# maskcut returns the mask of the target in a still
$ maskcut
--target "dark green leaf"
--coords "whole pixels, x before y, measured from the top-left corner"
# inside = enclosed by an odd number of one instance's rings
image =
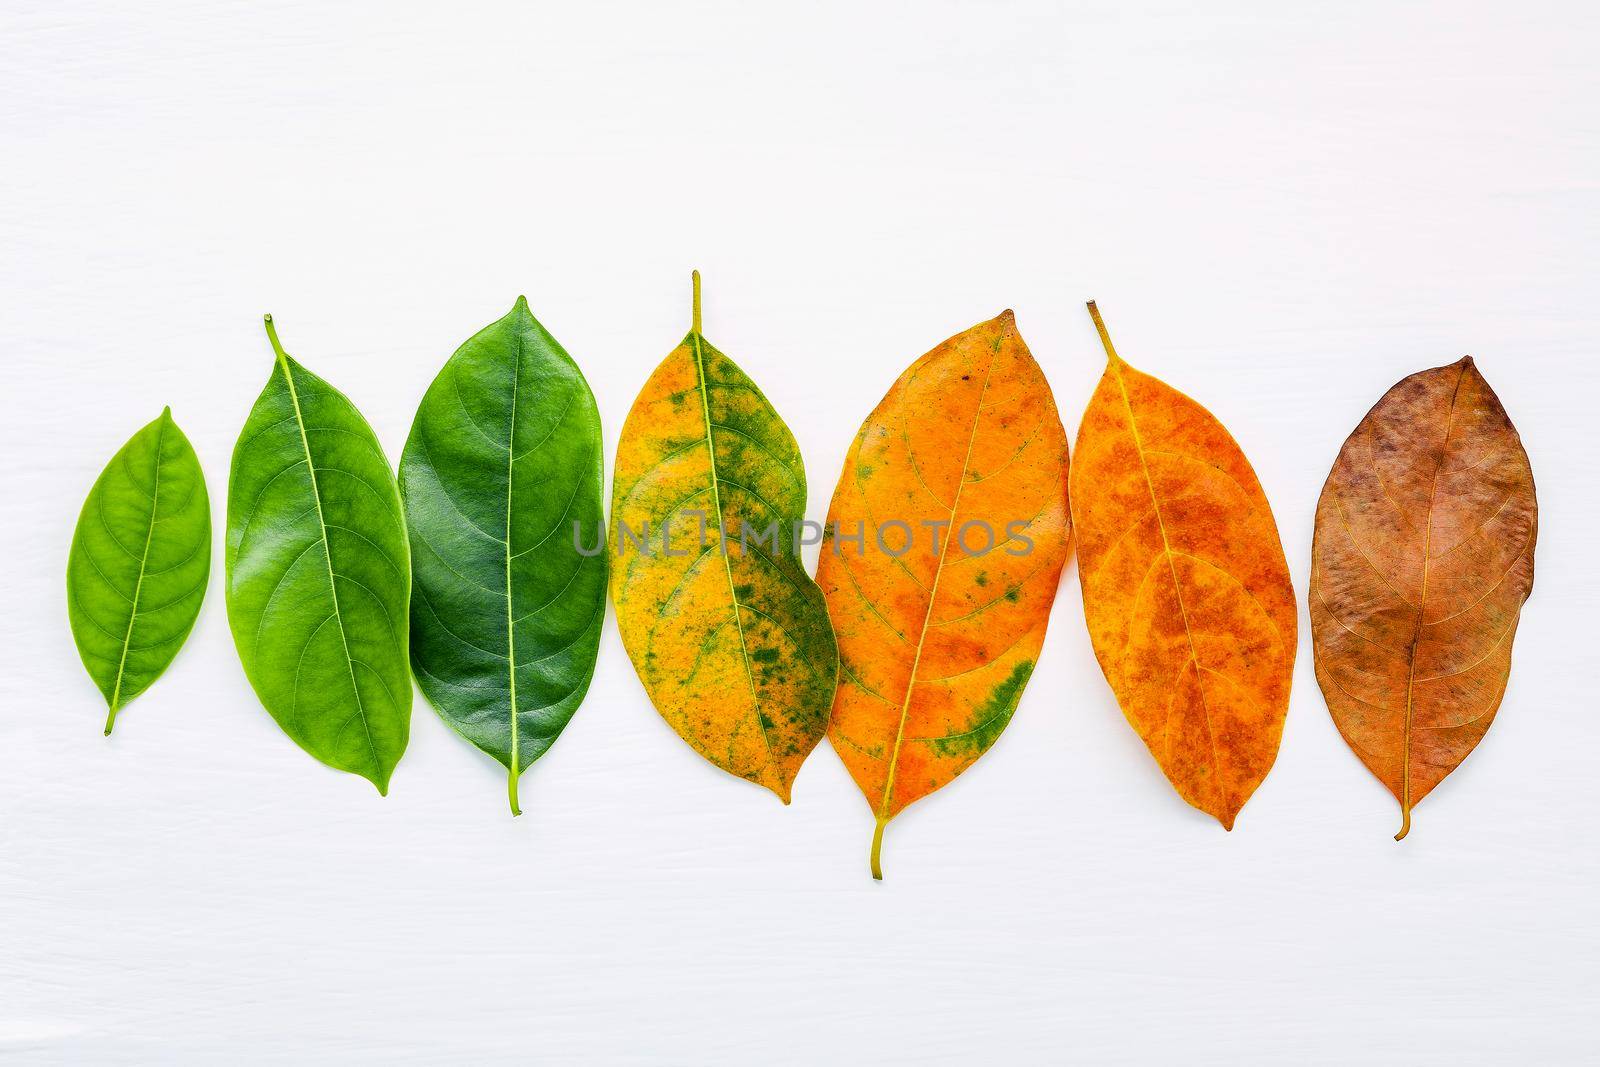
[[[510,313],[470,338],[445,365],[422,400],[399,466],[415,568],[411,647],[413,668],[424,694],[449,725],[508,769],[510,809],[518,815],[517,782],[521,773],[550,747],[582,702],[594,670],[605,606],[606,558],[598,546],[603,534],[601,425],[593,395],[576,364],[519,299]]]

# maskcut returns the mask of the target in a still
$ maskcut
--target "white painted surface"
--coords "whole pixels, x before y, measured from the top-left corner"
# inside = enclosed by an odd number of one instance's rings
[[[1594,999],[1600,964],[1594,446],[1600,335],[1600,19],[1593,5],[803,4],[264,4],[6,0],[0,7],[0,470],[7,605],[0,628],[0,1053],[22,1062],[1314,1062],[1574,1061],[1600,1054]],[[553,752],[524,778],[525,818],[506,816],[500,772],[417,703],[411,744],[388,799],[302,755],[255,703],[232,651],[221,590],[222,505],[231,443],[271,365],[258,316],[274,311],[290,349],[354,398],[397,458],[418,398],[453,346],[525,294],[595,383],[610,453],[634,392],[687,327],[689,268],[706,274],[706,332],[761,382],[804,446],[818,519],[857,424],[907,362],[948,335],[1012,306],[1074,429],[1102,362],[1082,300],[1097,297],[1127,358],[1201,398],[1237,434],[1267,487],[1303,594],[1315,498],[1338,446],[1369,405],[1401,375],[1473,353],[1523,433],[1541,491],[1538,574],[1502,713],[1478,753],[1418,809],[1411,839],[1395,845],[1396,805],[1335,734],[1314,680],[1304,633],[1282,756],[1231,836],[1177,799],[1118,712],[1088,649],[1075,570],[1065,578],[1046,648],[1015,722],[977,767],[890,827],[882,886],[866,877],[869,810],[826,745],[806,765],[791,808],[701,762],[653,713],[609,624],[589,701]],[[197,631],[169,673],[101,738],[102,703],[78,664],[64,618],[64,559],[80,501],[107,456],[167,402],[198,447],[215,501],[219,561]]]

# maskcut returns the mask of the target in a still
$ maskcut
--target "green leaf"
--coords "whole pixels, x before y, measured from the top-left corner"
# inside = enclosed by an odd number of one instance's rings
[[[135,433],[103,470],[85,501],[72,542],[67,573],[69,619],[81,659],[109,705],[105,734],[111,733],[118,711],[152,684],[164,672],[182,646],[197,617],[209,575],[211,548],[209,500],[199,459],[166,408],[161,416]]]
[[[605,608],[607,566],[603,549],[602,436],[596,402],[580,369],[519,298],[511,312],[467,340],[447,362],[423,398],[400,462],[400,477],[415,570],[411,642],[412,665],[422,691],[448,725],[507,768],[510,810],[519,815],[518,776],[549,749],[584,699],[594,670]]]
[[[726,771],[766,787],[787,804],[799,768],[826,732],[840,660],[822,591],[806,572],[796,546],[795,525],[804,518],[807,491],[802,457],[791,433],[755,383],[701,335],[699,273],[695,273],[693,329],[647,380],[624,424],[615,465],[612,512],[618,555],[610,577],[619,630],[641,680],[664,719],[701,755]]]
[[[412,693],[407,657],[410,568],[401,502],[392,473],[372,428],[345,396],[284,353],[269,315],[265,323],[277,359],[271,377],[259,396],[235,448],[229,484],[227,554],[227,603],[231,628],[247,676],[266,709],[293,740],[323,763],[368,778],[383,794],[407,743]]]

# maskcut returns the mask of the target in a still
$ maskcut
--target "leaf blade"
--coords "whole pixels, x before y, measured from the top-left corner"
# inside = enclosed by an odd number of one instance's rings
[[[383,794],[408,741],[411,686],[406,657],[410,566],[400,499],[387,461],[370,426],[348,398],[284,353],[269,316],[266,327],[276,355],[273,370],[240,434],[229,473],[227,599],[230,625],[244,670],[263,705],[294,742],[324,764],[365,777]]]
[[[612,520],[619,558],[610,575],[619,629],[637,672],[664,720],[704,758],[728,772],[763,785],[788,804],[794,777],[825,732],[837,674],[837,651],[821,592],[801,565],[791,528],[804,516],[806,482],[798,445],[757,385],[701,335],[697,276],[694,327],[649,378],[624,423],[613,481]],[[650,554],[627,536],[647,531],[662,544]]]
[[[69,619],[81,660],[108,703],[105,733],[110,735],[120,709],[154,683],[171,663],[191,632],[204,596],[210,565],[210,512],[203,472],[194,450],[167,410],[132,436],[107,464],[85,500],[70,549],[67,578]]]
[[[828,512],[831,541],[824,546],[817,571],[840,639],[841,671],[829,737],[876,816],[870,864],[880,879],[883,827],[906,806],[951,782],[987,751],[1013,715],[1040,649],[1072,535],[1067,498],[1068,444],[1047,382],[1007,312],[948,340],[911,364],[865,421],[848,456]],[[1031,542],[1031,551],[1012,556],[1012,543],[973,555],[972,523],[987,525],[996,538],[1014,528]],[[917,551],[894,552],[900,541],[879,540],[879,534],[898,522],[927,542]],[[839,549],[858,530],[865,538],[858,552]]]
[[[446,363],[422,400],[399,466],[415,569],[411,655],[422,692],[450,727],[507,768],[509,806],[520,815],[516,784],[522,772],[549,749],[581,704],[594,671],[605,607],[606,565],[602,539],[594,556],[580,554],[569,521],[603,539],[602,446],[598,408],[580,369],[519,298],[511,312],[466,341]]]
[[[1497,714],[1509,676],[1511,649],[1523,604],[1532,590],[1537,503],[1531,468],[1515,426],[1469,356],[1459,362],[1410,375],[1390,389],[1364,417],[1341,448],[1319,499],[1314,535],[1310,601],[1316,673],[1331,714],[1345,741],[1402,806],[1401,840],[1409,832],[1412,809],[1473,752]]]
[[[1071,486],[1085,614],[1098,661],[1125,715],[1182,798],[1231,829],[1237,815],[1270,770],[1281,741],[1296,645],[1297,613],[1291,581],[1272,512],[1248,459],[1225,427],[1199,403],[1161,381],[1134,369],[1117,355],[1093,302],[1088,306],[1107,351],[1107,367],[1088,406],[1078,436]]]

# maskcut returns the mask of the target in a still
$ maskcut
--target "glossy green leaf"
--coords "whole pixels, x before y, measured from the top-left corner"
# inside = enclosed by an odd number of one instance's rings
[[[790,431],[754,382],[701,335],[698,273],[694,275],[693,328],[646,382],[624,424],[615,465],[612,513],[618,558],[613,562],[611,584],[620,634],[638,673],[662,717],[703,757],[729,772],[764,786],[788,804],[794,778],[827,729],[840,660],[822,591],[803,568],[794,530],[805,514],[807,488],[801,454]]]
[[[400,479],[415,570],[411,639],[412,665],[422,691],[447,724],[508,769],[508,798],[513,814],[520,814],[516,788],[520,774],[549,749],[583,701],[594,670],[604,615],[606,588],[601,424],[594,398],[576,363],[534,317],[521,297],[511,312],[466,341],[443,367],[423,398],[400,462]]]
[[[256,402],[235,448],[229,484],[227,547],[227,607],[235,641],[248,678],[265,707],[293,740],[323,763],[368,778],[383,794],[407,743],[412,693],[407,657],[410,569],[402,507],[394,477],[372,428],[344,395],[284,353],[268,316],[267,329],[276,357],[272,375]]]
[[[203,599],[210,568],[211,536],[209,501],[199,459],[166,408],[161,416],[138,431],[115,455],[94,484],[81,511],[70,552],[67,575],[69,619],[83,663],[109,703],[105,731],[109,736],[119,710],[148,687],[167,669],[191,630]]]

